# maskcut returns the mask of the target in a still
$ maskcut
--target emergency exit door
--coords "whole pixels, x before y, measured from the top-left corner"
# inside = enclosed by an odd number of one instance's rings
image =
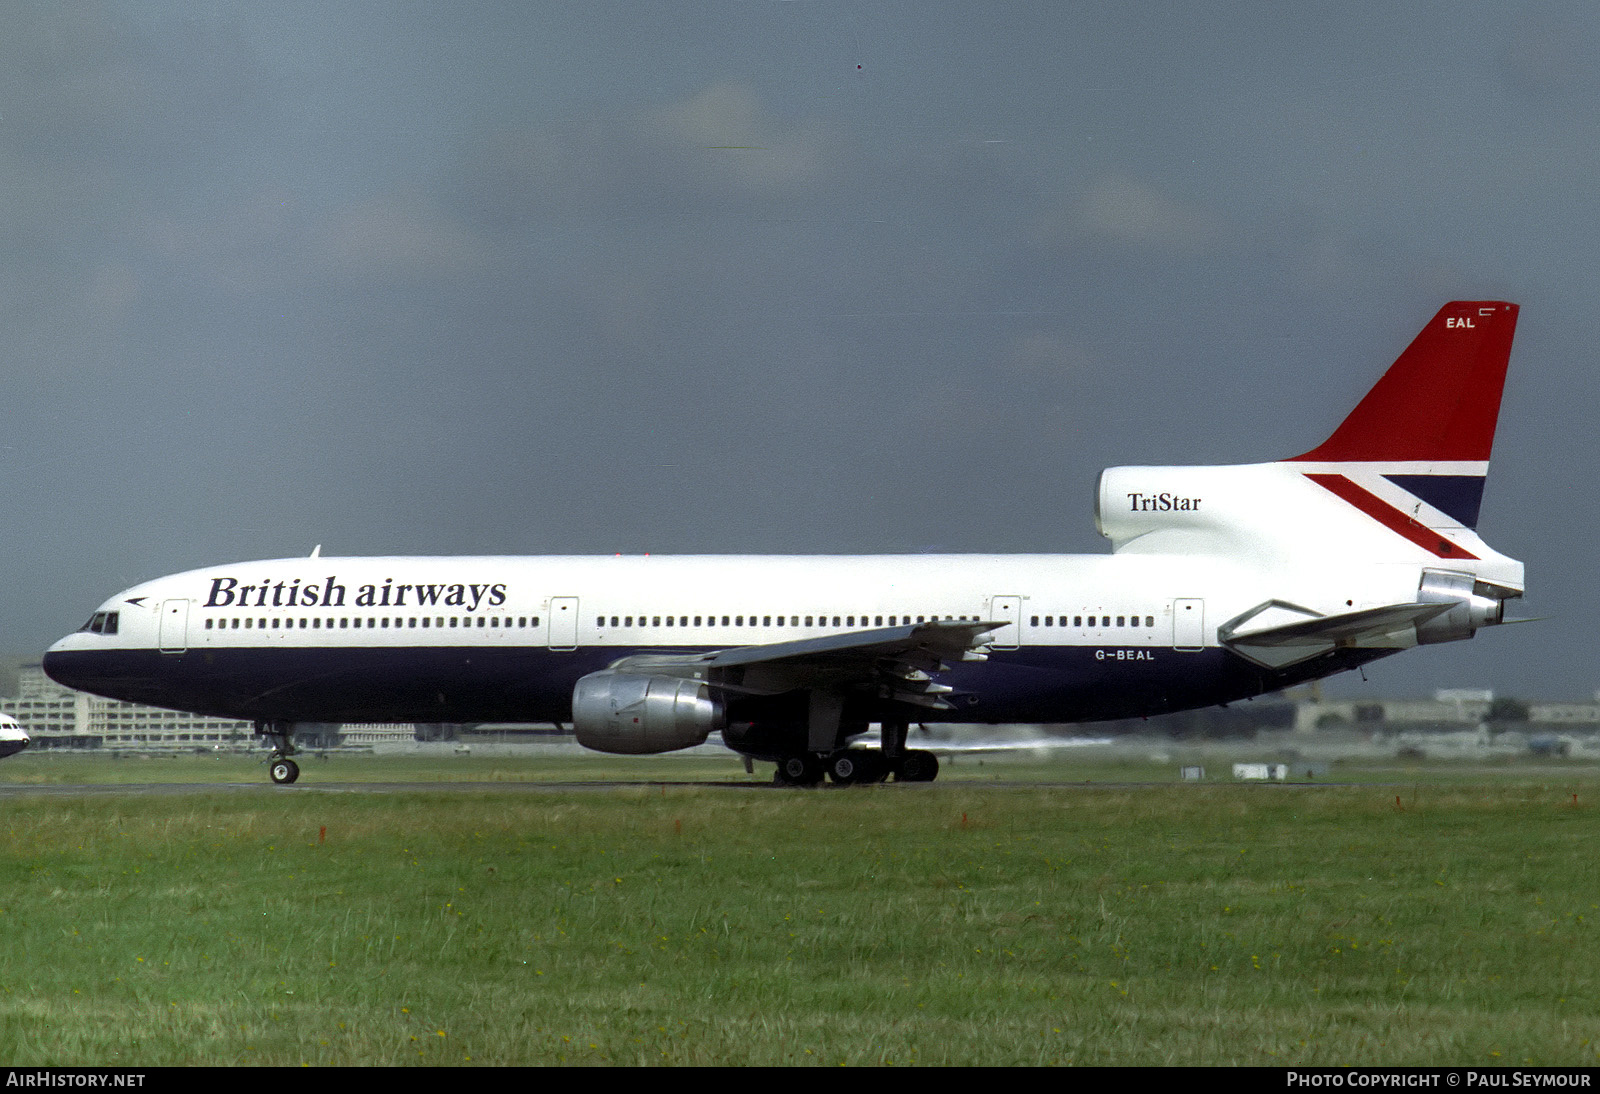
[[[1020,628],[1021,596],[992,596],[990,602],[989,621],[1003,621],[1005,625],[994,630],[995,638],[989,645],[994,649],[1016,649],[1020,641]]]

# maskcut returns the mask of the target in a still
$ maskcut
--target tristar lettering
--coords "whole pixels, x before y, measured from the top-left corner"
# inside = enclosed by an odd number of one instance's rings
[[[1187,497],[1177,496],[1166,492],[1150,495],[1130,491],[1127,495],[1130,505],[1130,511],[1137,512],[1164,511],[1195,511],[1199,509],[1202,499],[1198,497]]]
[[[321,583],[302,583],[300,579],[288,581],[265,579],[256,584],[247,584],[234,577],[213,577],[205,607],[344,607],[348,589],[333,575]],[[398,584],[387,578],[382,585],[366,584],[359,586],[353,604],[359,607],[406,607],[408,594],[412,594],[414,607],[442,604],[473,612],[482,607],[498,607],[506,603],[507,584]]]

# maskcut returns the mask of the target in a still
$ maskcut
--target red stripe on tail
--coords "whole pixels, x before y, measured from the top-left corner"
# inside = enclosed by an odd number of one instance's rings
[[[1443,307],[1326,442],[1294,460],[1322,462],[1427,461],[1487,461],[1490,456],[1519,306],[1497,301],[1455,301]]]
[[[1307,474],[1306,477],[1413,543],[1442,559],[1474,560],[1478,557],[1411,518],[1405,513],[1379,498],[1344,476],[1335,474]]]

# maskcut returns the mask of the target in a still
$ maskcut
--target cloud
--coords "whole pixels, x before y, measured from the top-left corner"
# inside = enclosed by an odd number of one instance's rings
[[[751,85],[735,81],[712,84],[689,96],[664,105],[619,112],[595,111],[487,135],[474,145],[444,187],[465,218],[500,231],[561,214],[662,217],[687,213],[715,215],[747,208],[793,207],[794,202],[811,202],[840,171],[840,143],[818,123],[775,118]]]
[[[1150,183],[1123,173],[1113,173],[1100,179],[1082,196],[1067,223],[1056,222],[1055,231],[1070,227],[1090,237],[1130,245],[1141,249],[1195,252],[1212,248],[1225,238],[1224,224],[1220,218],[1201,207],[1172,198]]]
[[[336,216],[319,235],[314,250],[327,271],[341,275],[401,280],[456,275],[473,271],[486,263],[491,248],[482,238],[450,219],[440,210],[422,199],[404,195],[387,195],[345,210]]]
[[[678,167],[699,186],[729,185],[749,192],[778,194],[808,189],[827,177],[828,157],[820,133],[805,126],[785,126],[767,114],[754,88],[743,83],[721,83],[709,87],[690,98],[657,111],[649,121],[662,151],[679,159]]]
[[[1093,367],[1093,361],[1086,352],[1054,333],[1036,331],[1014,337],[1007,348],[1004,362],[1007,370],[1019,376],[1032,378],[1042,381],[1069,379],[1082,375]]]

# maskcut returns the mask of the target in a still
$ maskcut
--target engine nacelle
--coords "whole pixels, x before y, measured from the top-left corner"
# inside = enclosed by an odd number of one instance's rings
[[[1478,628],[1498,624],[1503,620],[1504,600],[1478,592],[1473,574],[1424,569],[1417,600],[1423,603],[1447,603],[1453,605],[1449,610],[1417,626],[1417,637],[1420,645],[1471,638]]]
[[[665,676],[648,676],[607,670],[583,676],[575,685],[572,703],[574,732],[580,745],[607,753],[636,754],[660,753],[702,744],[711,731],[721,731],[727,723],[722,700],[702,681]]]

